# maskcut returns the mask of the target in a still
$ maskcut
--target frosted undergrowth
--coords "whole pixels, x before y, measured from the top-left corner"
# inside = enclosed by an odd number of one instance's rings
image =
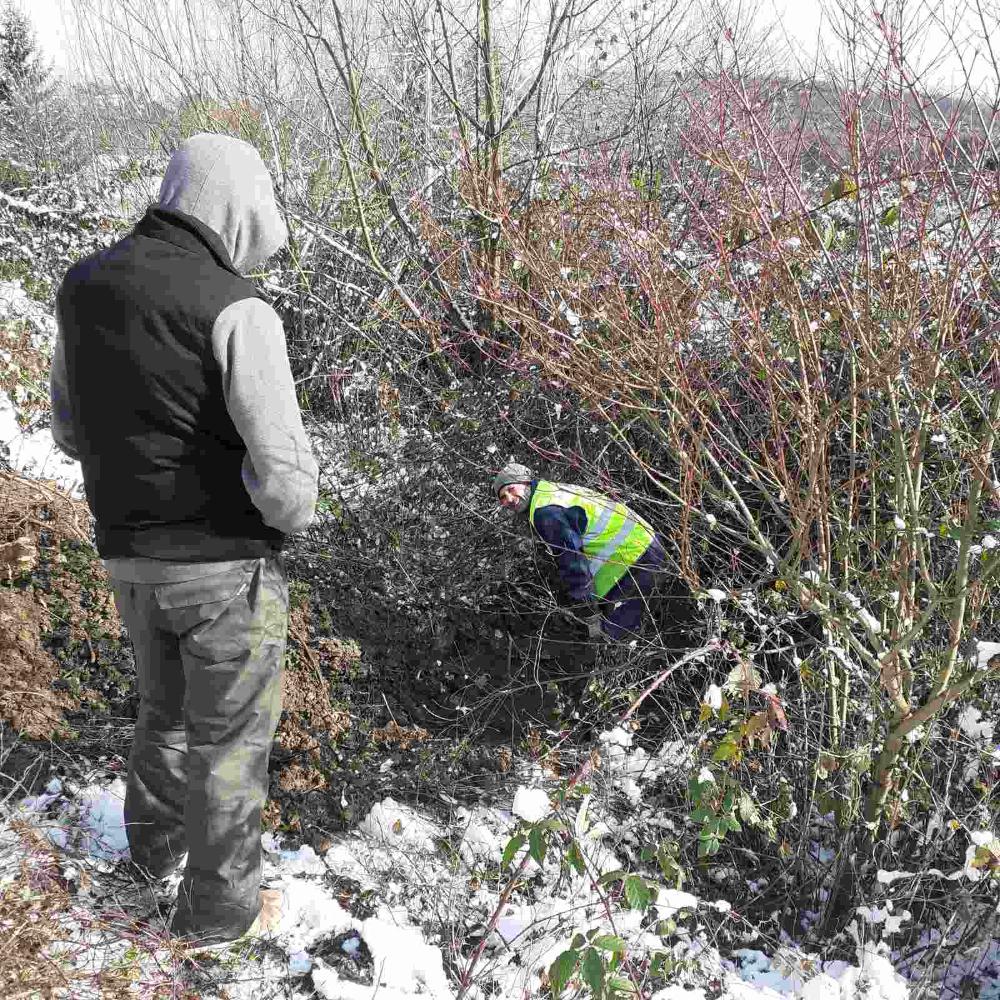
[[[521,765],[509,805],[458,807],[445,820],[388,798],[376,803],[354,830],[335,837],[321,856],[308,846],[294,847],[265,834],[265,879],[283,893],[283,917],[270,947],[259,951],[250,974],[225,984],[228,997],[282,997],[370,998],[376,985],[381,998],[452,997],[474,940],[487,938],[469,997],[540,998],[546,996],[546,971],[575,935],[596,931],[622,937],[634,965],[657,953],[668,953],[676,963],[673,980],[650,994],[653,1000],[705,1000],[712,995],[747,999],[790,997],[806,1000],[902,1000],[910,995],[905,980],[893,966],[888,949],[857,932],[856,962],[822,962],[786,943],[774,955],[745,947],[723,958],[708,929],[736,917],[726,900],[705,899],[679,889],[662,889],[648,912],[608,904],[591,877],[626,867],[621,850],[654,815],[642,802],[647,783],[655,779],[684,781],[691,754],[683,745],[669,745],[654,755],[632,745],[632,733],[618,728],[600,735],[601,761],[588,792],[561,811],[581,847],[589,873],[580,875],[562,863],[558,849],[525,864],[521,890],[511,894],[494,921],[505,879],[496,868],[505,846],[521,822],[537,822],[553,814],[557,783],[534,764]],[[13,859],[28,848],[9,820],[16,819],[41,832],[57,851],[70,875],[88,868],[97,882],[113,861],[127,853],[122,814],[123,786],[120,778],[72,784],[53,779],[41,794],[21,800],[12,811],[0,837],[0,861],[9,878]],[[80,890],[67,917],[63,950],[77,962],[140,960],[149,976],[163,965],[165,952],[153,941],[145,954],[124,936],[117,942],[87,919],[88,894]],[[371,958],[368,983],[345,978],[329,952],[333,941],[348,955],[364,947]],[[352,914],[343,904],[342,885],[350,879],[370,903],[369,912]],[[867,908],[856,925],[904,918],[890,908]],[[608,803],[625,800],[636,807],[626,820],[614,819]],[[885,886],[912,874],[883,872]],[[513,859],[515,868],[528,849],[525,845]]]

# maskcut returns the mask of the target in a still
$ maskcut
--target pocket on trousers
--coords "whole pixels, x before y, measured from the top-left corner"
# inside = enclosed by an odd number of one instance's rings
[[[248,559],[231,569],[205,577],[186,581],[157,585],[154,591],[157,605],[164,610],[188,608],[231,601],[249,589],[255,571],[261,561],[257,559]]]

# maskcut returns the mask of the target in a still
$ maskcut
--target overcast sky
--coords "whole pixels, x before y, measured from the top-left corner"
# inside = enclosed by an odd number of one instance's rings
[[[982,37],[982,30],[968,13],[971,0],[905,0],[910,10],[914,11],[921,23],[921,33],[929,39],[923,54],[922,65],[933,63],[938,66],[933,82],[936,86],[952,87],[959,76],[960,64],[952,51],[941,55],[943,49],[949,49],[945,38],[959,21],[958,32]],[[784,34],[807,62],[816,56],[817,50],[827,54],[836,51],[828,20],[824,21],[820,0],[759,0],[755,5],[764,19],[773,19],[778,34]],[[70,65],[67,38],[72,37],[73,0],[12,0],[33,20],[40,48],[62,74],[68,73]],[[984,79],[992,80],[995,76],[987,61],[985,47],[975,39],[961,45],[962,57],[973,62],[973,76],[977,83]],[[876,33],[871,18],[863,18],[858,25],[862,37],[872,38]]]

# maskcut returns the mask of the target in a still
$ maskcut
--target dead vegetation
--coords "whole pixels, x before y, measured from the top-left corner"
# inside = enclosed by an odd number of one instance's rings
[[[73,552],[88,549],[89,510],[84,502],[75,500],[52,483],[0,472],[0,717],[29,739],[68,738],[73,734],[64,717],[95,696],[86,689],[71,691],[54,689],[62,673],[60,663],[45,647],[45,637],[60,620],[68,626],[71,640],[88,644],[95,630],[118,636],[120,628],[107,582],[95,553],[89,558],[73,558]]]
[[[34,331],[30,322],[23,320],[8,320],[0,324],[0,389],[14,403],[17,422],[25,428],[49,409],[48,384],[49,358],[34,344]]]
[[[319,639],[314,648],[309,636],[309,605],[305,602],[292,608],[290,615],[289,636],[290,650],[285,662],[283,685],[283,714],[276,740],[284,750],[307,754],[314,761],[319,760],[319,742],[311,733],[321,733],[332,742],[347,730],[350,724],[350,714],[333,704],[324,670],[335,673],[360,660],[360,651],[355,643],[329,638]]]
[[[55,995],[55,986],[68,987],[67,971],[51,958],[50,950],[60,939],[61,922],[71,905],[71,897],[62,876],[58,857],[38,833],[20,824],[16,832],[30,844],[32,852],[20,859],[14,877],[4,885],[0,897],[0,935],[5,943],[0,948],[0,993],[5,997],[47,997]]]

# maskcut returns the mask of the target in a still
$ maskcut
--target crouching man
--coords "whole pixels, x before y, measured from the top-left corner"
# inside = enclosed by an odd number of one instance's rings
[[[267,169],[253,146],[229,137],[201,133],[181,144],[169,162],[157,202],[124,239],[72,266],[57,292],[58,333],[51,374],[54,440],[62,450],[81,461],[87,498],[96,520],[96,539],[134,648],[140,702],[127,779],[125,818],[132,860],[152,877],[166,877],[186,860],[170,930],[196,945],[221,945],[275,922],[280,897],[261,891],[261,815],[267,792],[269,753],[281,710],[281,668],[287,634],[289,589],[279,552],[287,535],[305,528],[314,516],[318,470],[300,417],[281,320],[244,276],[283,246],[287,237]]]
[[[502,507],[526,516],[532,531],[540,539],[556,562],[561,583],[569,597],[581,607],[590,638],[620,640],[638,635],[666,556],[664,547],[647,521],[624,505],[588,488],[536,479],[525,465],[510,463],[499,472],[493,482],[493,491]]]

